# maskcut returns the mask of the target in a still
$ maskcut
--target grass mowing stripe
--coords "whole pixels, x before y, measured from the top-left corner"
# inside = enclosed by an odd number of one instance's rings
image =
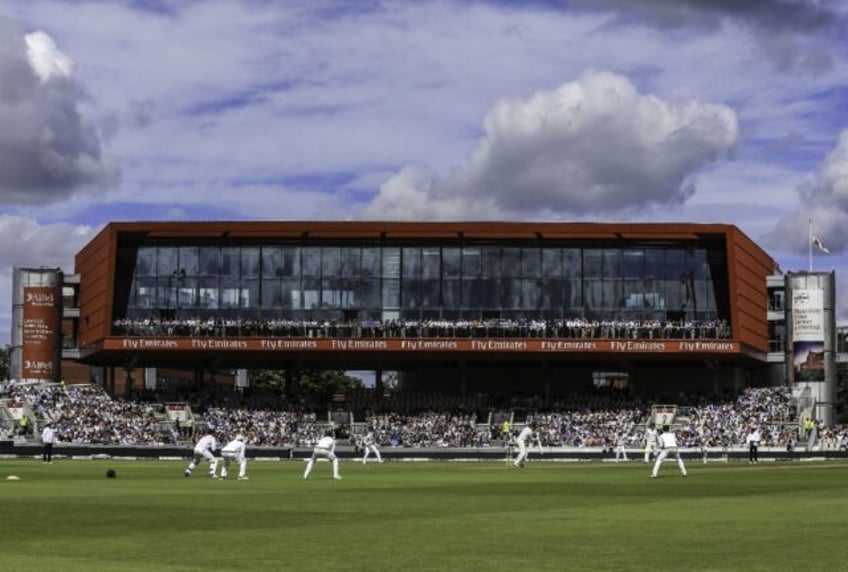
[[[309,480],[302,480],[302,462],[251,462],[250,481],[217,481],[202,476],[182,477],[183,463],[167,461],[60,461],[50,466],[29,459],[0,462],[0,479],[11,473],[21,477],[21,481],[0,481],[2,570],[118,570],[320,570],[502,570],[518,567],[533,570],[589,569],[593,570],[789,570],[805,567],[840,569],[848,554],[841,541],[848,510],[848,465],[841,463],[690,464],[690,477],[683,479],[671,463],[664,466],[659,479],[648,479],[649,467],[642,463],[531,463],[524,471],[505,467],[503,463],[390,463],[367,465],[343,461],[341,482],[330,479],[329,465],[319,462]],[[107,468],[117,469],[118,479],[105,479]]]

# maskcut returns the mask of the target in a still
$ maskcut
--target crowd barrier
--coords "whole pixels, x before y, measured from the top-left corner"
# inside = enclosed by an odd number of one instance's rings
[[[171,459],[189,459],[194,448],[188,446],[128,446],[60,445],[54,446],[53,455],[58,463],[64,458]],[[423,460],[442,461],[506,461],[508,453],[514,457],[514,451],[503,447],[469,448],[432,447],[425,448],[384,447],[379,450],[383,459],[389,461]],[[615,454],[607,448],[585,448],[551,447],[540,455],[534,448],[530,453],[530,462],[547,461],[614,461]],[[797,449],[791,452],[783,448],[767,448],[759,448],[759,461],[848,460],[848,450],[810,450]],[[273,461],[302,460],[311,456],[312,448],[302,447],[247,447],[246,454],[248,459]],[[41,459],[42,446],[34,444],[16,444],[10,441],[0,441],[0,457]],[[708,449],[708,462],[748,462],[748,450],[742,447],[729,449],[713,448]],[[361,460],[362,452],[353,446],[343,445],[336,448],[336,455],[343,460]],[[681,448],[681,455],[690,463],[702,463],[703,453],[699,448]],[[630,460],[626,463],[641,464],[643,451],[635,448],[626,450]]]

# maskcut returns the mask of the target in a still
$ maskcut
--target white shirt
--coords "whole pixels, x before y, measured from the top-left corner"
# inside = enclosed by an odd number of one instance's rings
[[[677,448],[678,446],[675,433],[669,431],[663,433],[659,435],[659,441],[660,447],[664,449]]]
[[[363,442],[365,446],[373,446],[375,443],[373,432],[368,432],[365,436],[363,440]]]
[[[325,449],[330,451],[334,451],[335,443],[334,437],[326,436],[320,439],[317,444],[315,448]]]
[[[206,434],[197,443],[195,447],[195,451],[200,452],[207,451],[213,452],[217,447],[217,442],[214,436],[210,434]]]
[[[54,443],[55,437],[55,432],[52,428],[48,426],[43,429],[41,437],[42,443],[48,444],[49,443]]]
[[[758,430],[755,430],[748,434],[746,441],[750,444],[758,444],[760,440],[760,435]]]
[[[517,437],[516,441],[523,444],[527,444],[528,440],[530,440],[533,436],[534,430],[529,426],[525,426],[521,431]]]
[[[656,429],[652,428],[647,428],[645,435],[646,446],[650,447],[656,445],[657,441],[657,433]]]
[[[244,457],[245,453],[245,443],[240,440],[232,440],[223,447],[222,453],[233,454],[239,458]]]

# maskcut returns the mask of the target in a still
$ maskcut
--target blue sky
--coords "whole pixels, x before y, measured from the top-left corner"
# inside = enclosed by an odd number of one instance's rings
[[[845,288],[848,235],[848,2],[821,0],[588,0],[521,2],[436,2],[98,1],[0,1],[0,299],[11,300],[11,269],[15,266],[60,266],[72,272],[74,255],[105,223],[115,220],[411,220],[682,221],[735,223],[788,270],[807,269],[809,218],[832,254],[815,256],[816,270],[836,269],[841,293]],[[11,307],[0,303],[0,340],[8,341]],[[840,318],[848,321],[848,295],[840,295]]]

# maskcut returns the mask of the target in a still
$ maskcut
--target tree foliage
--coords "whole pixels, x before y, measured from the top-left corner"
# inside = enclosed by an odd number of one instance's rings
[[[835,422],[840,423],[844,423],[848,422],[848,365],[844,364],[837,364],[837,397],[835,407],[836,411]]]
[[[347,375],[344,371],[316,370],[297,370],[292,377],[292,387],[287,387],[287,375],[285,370],[253,370],[249,373],[251,386],[261,387],[274,389],[282,393],[300,393],[329,396],[334,393],[362,387],[362,381],[358,378]]]
[[[8,345],[0,349],[0,380],[8,380],[10,373],[10,365],[11,347]]]

